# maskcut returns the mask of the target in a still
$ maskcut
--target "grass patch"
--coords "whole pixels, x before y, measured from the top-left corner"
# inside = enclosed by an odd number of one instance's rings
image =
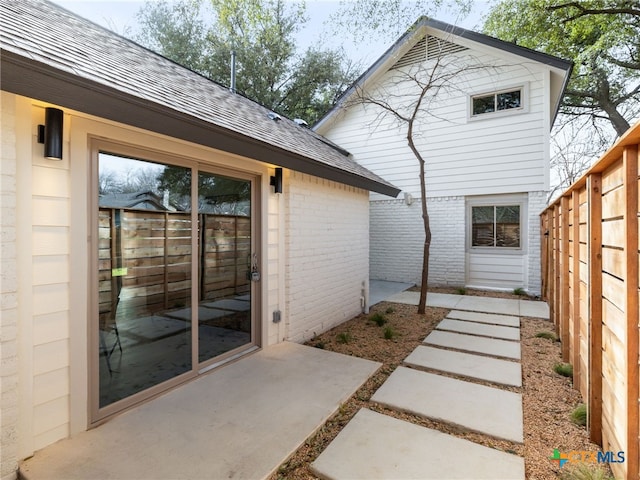
[[[348,332],[342,332],[337,335],[337,342],[339,343],[346,344],[350,343],[353,340],[352,335]]]
[[[536,334],[535,337],[540,338],[548,339],[550,340],[557,341],[558,339],[557,335],[553,332],[547,331],[541,331]]]
[[[583,463],[579,463],[574,465],[568,465],[562,468],[559,478],[562,480],[615,480],[614,477],[600,467]]]
[[[399,334],[389,326],[387,326],[384,331],[384,338],[388,340],[392,340],[394,338]]]
[[[522,288],[517,288],[513,290],[513,294],[520,296],[524,296],[527,295],[526,291]]]
[[[465,295],[466,293],[466,289],[461,287],[456,289],[456,293],[460,295]]]
[[[573,378],[573,368],[571,364],[569,363],[556,363],[553,368],[554,371],[560,375],[566,377]]]
[[[387,321],[386,317],[381,313],[377,312],[371,315],[370,314],[369,320],[373,322],[378,326],[380,327],[384,325]]]
[[[385,312],[387,314],[391,314],[395,313],[395,308],[391,306],[387,308]]]
[[[587,408],[585,404],[580,404],[571,412],[571,420],[578,425],[582,426],[586,426],[587,422]]]

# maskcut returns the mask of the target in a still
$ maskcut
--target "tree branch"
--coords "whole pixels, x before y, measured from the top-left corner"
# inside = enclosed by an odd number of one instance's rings
[[[547,7],[547,11],[555,11],[573,7],[579,11],[579,13],[565,19],[562,23],[567,23],[582,17],[590,15],[615,14],[626,14],[640,17],[640,9],[629,7],[599,8],[588,8],[576,1],[572,1],[563,4]]]

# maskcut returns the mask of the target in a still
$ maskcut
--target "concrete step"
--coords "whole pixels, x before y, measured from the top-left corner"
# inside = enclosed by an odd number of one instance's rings
[[[455,332],[508,340],[519,341],[520,339],[520,332],[519,328],[485,324],[467,321],[445,318],[440,322],[436,328],[440,330],[454,331]]]
[[[469,352],[481,353],[493,356],[498,357],[520,360],[521,351],[519,342],[479,337],[471,335],[434,330],[425,339],[422,343],[448,348],[453,348]]]
[[[396,479],[435,480],[449,479],[454,480],[524,480],[524,460],[520,457],[479,445],[462,439],[362,408],[311,466],[315,474],[322,478],[332,480],[350,480],[357,479],[380,480]]]
[[[447,316],[448,318],[471,321],[481,323],[500,325],[514,327],[520,327],[520,317],[514,316],[486,313],[473,312],[458,310],[451,310]]]
[[[460,380],[403,367],[398,367],[372,397],[371,400],[394,409],[410,412],[417,415],[457,425],[470,430],[518,443],[523,443],[523,425],[522,398],[519,394]]]
[[[419,346],[404,360],[405,364],[417,367],[427,368],[504,385],[520,387],[522,383],[521,365],[516,362],[475,355],[425,346]]]

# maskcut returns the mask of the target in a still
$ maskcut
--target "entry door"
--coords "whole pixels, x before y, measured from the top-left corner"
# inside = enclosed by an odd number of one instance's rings
[[[256,254],[252,239],[252,180],[239,179],[201,171],[198,176],[198,216],[200,239],[199,271],[198,340],[198,363],[205,363],[251,343],[254,332],[252,316],[252,282],[260,281]]]
[[[98,198],[94,205],[97,231],[94,253],[97,264],[93,324],[93,422],[98,420],[195,376],[209,366],[253,349],[257,343],[254,301],[259,284],[258,257],[254,242],[257,222],[254,214],[255,178],[241,174],[202,169],[195,163],[170,163],[174,159],[150,158],[124,148],[105,144],[97,153]]]

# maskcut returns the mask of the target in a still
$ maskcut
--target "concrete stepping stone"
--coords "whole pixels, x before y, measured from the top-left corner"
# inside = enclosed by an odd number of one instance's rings
[[[546,302],[538,301],[534,301],[520,300],[520,316],[529,317],[549,319],[550,318],[549,307]]]
[[[498,438],[520,443],[523,443],[523,416],[521,395],[508,391],[403,367],[398,367],[370,399],[375,402],[424,417],[443,421]]]
[[[500,325],[514,327],[520,327],[520,319],[515,316],[504,315],[484,313],[466,311],[456,310],[451,310],[447,316],[448,318],[471,321],[481,323]]]
[[[459,480],[525,480],[523,458],[470,442],[459,438],[362,408],[316,460],[311,465],[311,469],[321,478],[332,480],[363,479],[376,480],[403,479],[440,480],[444,479]]]
[[[515,362],[436,348],[425,346],[419,346],[404,360],[405,364],[412,366],[432,369],[454,374],[505,385],[520,387],[522,383],[521,365]]]
[[[519,342],[481,337],[459,333],[448,332],[437,330],[433,330],[425,339],[422,343],[448,348],[453,348],[470,352],[482,353],[493,356],[520,360],[521,355],[521,351]]]
[[[496,325],[491,325],[460,320],[446,318],[438,324],[436,328],[440,330],[445,330],[474,335],[518,341],[520,340],[520,329],[516,328]]]
[[[497,313],[516,316],[520,314],[520,301],[515,299],[508,299],[488,297],[483,297],[468,295],[463,295],[460,300],[456,305],[455,309],[483,312]]]

